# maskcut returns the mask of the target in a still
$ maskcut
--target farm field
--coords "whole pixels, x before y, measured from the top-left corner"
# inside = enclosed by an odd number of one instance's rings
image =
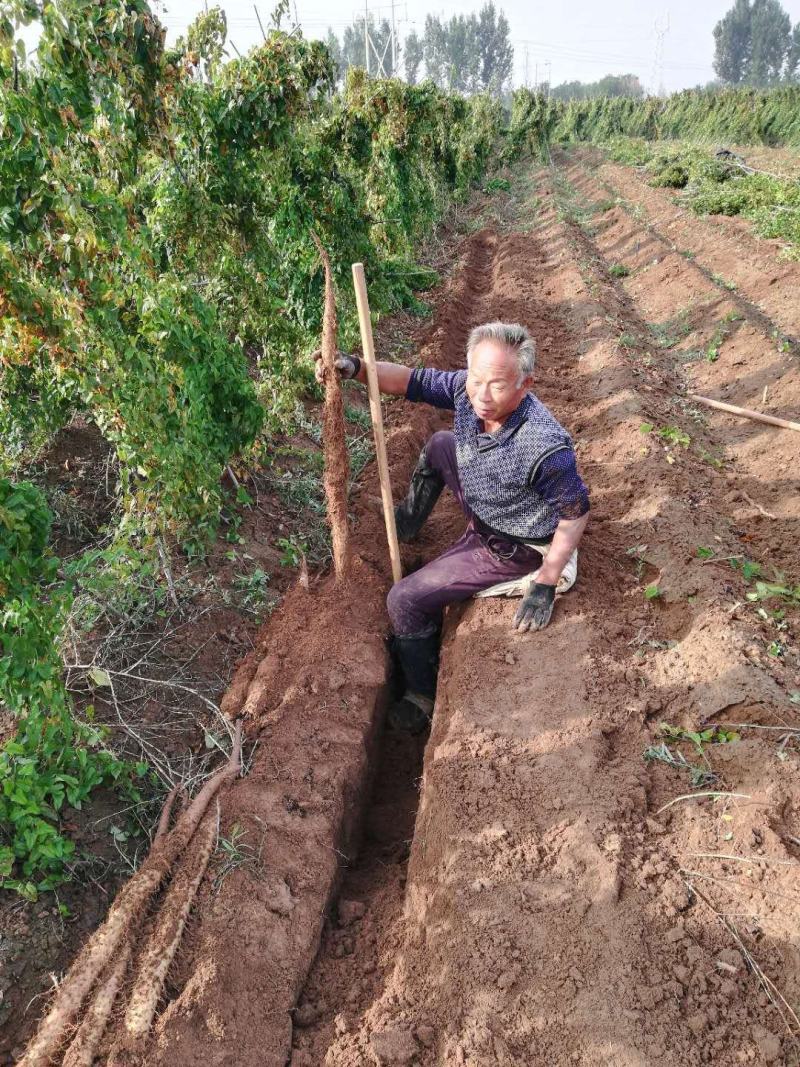
[[[429,23],[424,66],[435,71],[439,37],[470,29],[467,81],[396,76],[397,42],[391,28],[392,78],[343,62],[335,33],[324,43],[281,28],[290,6],[282,1],[246,55],[226,53],[226,13],[208,6],[175,42],[146,0],[14,2],[0,18],[0,1066],[230,1065],[278,1067],[737,1064],[800,1066],[800,650],[800,303],[800,95],[794,38],[786,37],[786,75],[775,85],[573,99],[513,84],[508,21],[489,3],[467,22]],[[354,381],[338,386],[334,359],[369,344],[370,314],[354,300],[352,264],[364,267],[379,359],[413,368],[461,369],[471,329],[486,322],[525,323],[536,340],[535,392],[571,434],[592,505],[576,583],[543,633],[512,630],[517,601],[478,598],[446,609],[431,735],[392,730],[405,640],[432,657],[439,636],[396,628],[393,654],[386,598],[393,582],[382,512],[391,495],[372,431],[379,403]],[[396,502],[405,492],[423,446],[452,416],[403,399],[407,370],[383,365],[388,465]],[[446,492],[419,536],[401,548],[406,576],[458,539],[464,516]],[[339,371],[365,377],[359,359],[343,359]],[[37,21],[35,52],[17,33]]]
[[[797,267],[737,219],[693,216],[663,190],[591,147],[553,148],[551,165],[518,164],[509,172],[510,192],[475,196],[441,249],[444,283],[429,294],[431,320],[388,319],[378,342],[432,366],[459,367],[470,326],[492,317],[528,323],[539,343],[536,392],[574,434],[594,507],[578,580],[544,635],[512,635],[507,600],[475,601],[448,614],[433,730],[427,744],[381,728],[388,676],[383,599],[390,583],[374,465],[367,466],[354,501],[355,574],[344,591],[325,578],[285,586],[283,599],[259,634],[250,622],[227,654],[210,649],[199,658],[223,676],[251,644],[220,703],[226,717],[245,716],[248,773],[221,795],[220,841],[247,843],[237,854],[217,848],[142,1062],[226,1064],[510,1064],[797,1063],[800,964],[797,945],[800,809],[796,577],[800,571],[800,511],[794,434],[700,408],[686,396],[691,391],[792,419],[799,408]],[[425,437],[446,423],[440,414],[397,402],[389,405],[389,459],[396,495],[403,489]],[[444,547],[461,530],[455,508],[443,501],[418,542],[403,549],[407,569]],[[271,534],[269,514],[244,533],[246,548]]]

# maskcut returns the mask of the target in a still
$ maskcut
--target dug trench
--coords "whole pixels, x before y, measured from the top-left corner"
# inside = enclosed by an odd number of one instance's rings
[[[573,434],[593,505],[576,588],[559,601],[552,625],[540,634],[518,635],[510,628],[515,602],[474,600],[446,617],[438,695],[430,738],[415,740],[383,730],[388,673],[384,600],[390,579],[374,470],[354,508],[353,568],[346,584],[325,579],[293,588],[240,667],[222,706],[229,716],[244,715],[251,742],[249,772],[223,796],[222,836],[238,826],[254,849],[205,882],[145,1060],[151,1064],[323,1065],[605,1065],[797,1063],[798,952],[800,803],[797,739],[787,693],[800,688],[795,651],[771,658],[772,623],[747,606],[742,578],[725,564],[703,564],[696,547],[711,545],[717,558],[752,554],[749,530],[726,515],[737,467],[722,472],[699,457],[724,448],[716,427],[688,416],[669,368],[649,365],[617,343],[620,317],[637,315],[635,307],[620,301],[601,257],[559,208],[550,172],[517,176],[514,193],[489,227],[469,237],[419,350],[423,364],[459,368],[469,328],[489,318],[525,322],[538,340],[536,391]],[[680,762],[645,761],[663,719],[677,728],[744,722],[740,740],[711,746],[698,757],[711,784],[697,792]],[[425,437],[448,421],[428,408],[396,403],[389,416],[388,450],[396,497],[403,490]],[[418,543],[404,549],[404,568],[416,567],[458,536],[460,520],[451,502],[441,502]],[[639,428],[691,421],[693,448],[674,450]],[[783,564],[797,559],[789,516],[771,521],[768,544],[786,533]]]
[[[471,301],[469,325],[492,317],[526,322],[540,340],[536,391],[574,433],[594,505],[578,583],[545,634],[517,636],[508,628],[513,607],[501,601],[473,602],[447,619],[436,711],[424,761],[408,870],[404,868],[413,794],[396,795],[391,776],[382,774],[375,796],[376,824],[360,863],[346,874],[339,912],[334,911],[295,1016],[292,1064],[528,1064],[795,1063],[800,966],[794,936],[800,899],[796,891],[798,800],[796,732],[791,755],[774,744],[792,717],[787,694],[797,683],[797,660],[770,663],[759,617],[736,610],[736,581],[698,559],[697,546],[714,545],[716,556],[752,554],[754,538],[725,515],[733,475],[651,443],[639,427],[686,421],[671,368],[638,363],[616,343],[619,318],[638,319],[636,307],[620,301],[599,252],[558,216],[549,176],[539,175],[528,198],[542,205],[534,233],[498,235],[487,287]],[[714,756],[713,796],[670,804],[690,787],[675,769],[643,761],[661,719],[685,727],[731,719],[762,726]],[[785,556],[797,563],[793,513],[783,523]],[[723,447],[696,419],[691,434],[708,450]],[[649,584],[659,595],[648,601],[642,592]]]

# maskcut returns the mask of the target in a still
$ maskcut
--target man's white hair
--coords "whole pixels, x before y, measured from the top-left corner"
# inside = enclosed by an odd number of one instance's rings
[[[495,341],[507,347],[516,357],[519,369],[519,385],[526,378],[533,375],[536,351],[535,342],[526,327],[517,323],[510,324],[497,321],[475,327],[470,333],[467,345],[467,363],[469,367],[474,349],[479,344],[488,340]]]

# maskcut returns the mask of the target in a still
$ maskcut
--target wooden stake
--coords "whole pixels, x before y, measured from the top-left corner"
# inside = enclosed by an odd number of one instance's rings
[[[800,432],[800,423],[765,414],[749,409],[736,406],[694,394],[689,394],[689,399],[708,407],[752,420],[758,422]]]
[[[366,372],[371,415],[374,433],[385,523],[394,582],[400,581],[402,574],[399,545],[396,530],[393,500],[386,448],[370,314],[364,269],[362,263],[354,263],[352,269],[361,335],[363,356]]]

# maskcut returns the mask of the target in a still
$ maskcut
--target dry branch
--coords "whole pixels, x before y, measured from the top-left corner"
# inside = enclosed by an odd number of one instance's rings
[[[131,958],[131,945],[126,944],[100,984],[63,1059],[63,1067],[92,1067],[114,1006],[120,986],[123,980]]]
[[[60,985],[50,1008],[20,1063],[21,1067],[46,1067],[65,1040],[68,1031],[87,996],[120,946],[126,944],[131,929],[138,920],[163,882],[175,861],[191,839],[210,802],[221,786],[239,774],[241,767],[241,747],[242,725],[238,722],[233,747],[228,764],[209,779],[189,806],[181,815],[173,830],[155,842],[142,866],[118,894],[103,925],[91,936]]]
[[[349,479],[349,463],[344,422],[344,411],[341,382],[335,366],[337,355],[336,339],[337,329],[335,300],[330,259],[317,234],[312,230],[311,235],[322,259],[325,276],[325,294],[321,350],[325,393],[323,420],[323,440],[325,455],[324,485],[326,497],[328,518],[331,529],[335,578],[339,581],[345,580],[349,567],[349,533],[347,519],[347,494]]]

